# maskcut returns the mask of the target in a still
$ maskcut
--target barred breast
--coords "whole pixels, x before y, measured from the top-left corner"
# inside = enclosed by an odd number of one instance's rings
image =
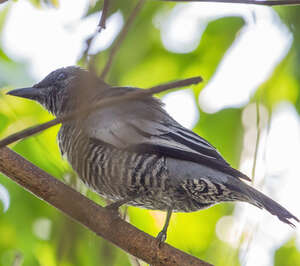
[[[58,135],[59,144],[61,151],[67,158],[73,168],[84,183],[103,197],[110,200],[115,201],[137,196],[138,197],[127,204],[150,209],[166,210],[171,207],[176,212],[190,212],[209,207],[217,202],[234,200],[232,193],[226,196],[226,190],[228,190],[224,185],[220,185],[208,179],[199,177],[196,174],[187,178],[183,175],[176,179],[176,173],[169,173],[167,161],[171,159],[155,154],[141,153],[117,149],[105,143],[87,137],[78,127],[74,126],[72,122],[62,126]]]
[[[139,153],[121,150],[96,140],[91,139],[84,135],[81,130],[71,125],[63,125],[60,130],[58,136],[59,145],[62,153],[66,156],[71,165],[85,184],[105,198],[115,201],[138,195],[141,196],[127,204],[152,209],[158,209],[165,210],[172,205],[172,199],[170,196],[175,189],[171,184],[168,174],[164,157],[153,154],[143,153]]]

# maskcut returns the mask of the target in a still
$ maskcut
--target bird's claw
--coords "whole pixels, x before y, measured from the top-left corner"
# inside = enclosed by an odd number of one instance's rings
[[[105,205],[105,209],[111,212],[115,218],[119,218],[120,215],[119,210],[119,206],[120,208],[119,204],[113,203],[111,204],[110,204],[106,206]]]
[[[156,238],[158,242],[159,246],[160,247],[162,243],[164,243],[167,237],[167,235],[165,231],[161,231],[157,236]]]
[[[105,208],[108,210],[114,211],[118,212],[118,210],[120,206],[118,202],[114,202],[116,203],[112,203],[106,206]]]

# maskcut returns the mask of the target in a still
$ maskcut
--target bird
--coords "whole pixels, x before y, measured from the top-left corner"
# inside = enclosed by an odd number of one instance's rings
[[[116,210],[124,204],[149,209],[165,211],[167,213],[164,225],[157,237],[160,244],[166,240],[169,223],[173,212],[193,212],[210,207],[218,203],[239,201],[248,203],[265,210],[276,216],[283,222],[294,227],[291,219],[299,223],[299,219],[278,203],[249,185],[244,181],[250,181],[249,177],[231,166],[209,142],[192,131],[184,127],[174,120],[164,109],[161,100],[152,96],[147,96],[137,99],[124,101],[95,110],[83,116],[63,122],[58,133],[58,142],[61,153],[66,158],[81,180],[90,188],[112,203],[106,207],[111,210]],[[99,78],[92,72],[76,66],[70,66],[55,70],[49,74],[41,81],[31,87],[8,91],[9,95],[30,99],[38,102],[56,117],[60,117],[102,100],[121,96],[141,89],[132,87],[115,87],[111,86]]]

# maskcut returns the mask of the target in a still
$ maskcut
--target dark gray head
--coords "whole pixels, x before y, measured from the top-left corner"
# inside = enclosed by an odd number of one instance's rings
[[[94,88],[102,82],[87,71],[75,66],[68,66],[70,67],[61,68],[52,72],[41,81],[33,86],[31,87],[14,90],[7,93],[7,94],[37,101],[56,116],[62,114],[71,110],[78,101],[83,99],[83,95],[88,97],[89,88]],[[97,84],[94,83],[96,80]]]

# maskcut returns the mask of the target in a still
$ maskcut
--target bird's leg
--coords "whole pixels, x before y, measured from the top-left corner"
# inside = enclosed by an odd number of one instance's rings
[[[162,230],[157,236],[157,240],[159,241],[159,245],[166,240],[167,235],[167,231],[169,224],[173,209],[172,208],[171,206],[167,211],[167,214],[164,226]]]
[[[129,197],[128,197],[124,199],[120,200],[117,201],[113,203],[106,206],[105,208],[111,210],[115,210],[116,212],[119,208],[120,207],[125,204],[139,197],[141,195],[137,195]]]
[[[143,191],[131,196],[128,196],[128,197],[121,200],[119,200],[113,203],[106,206],[105,208],[112,210],[118,210],[118,208],[127,203],[140,197],[144,195],[147,195],[145,194],[149,191]]]

